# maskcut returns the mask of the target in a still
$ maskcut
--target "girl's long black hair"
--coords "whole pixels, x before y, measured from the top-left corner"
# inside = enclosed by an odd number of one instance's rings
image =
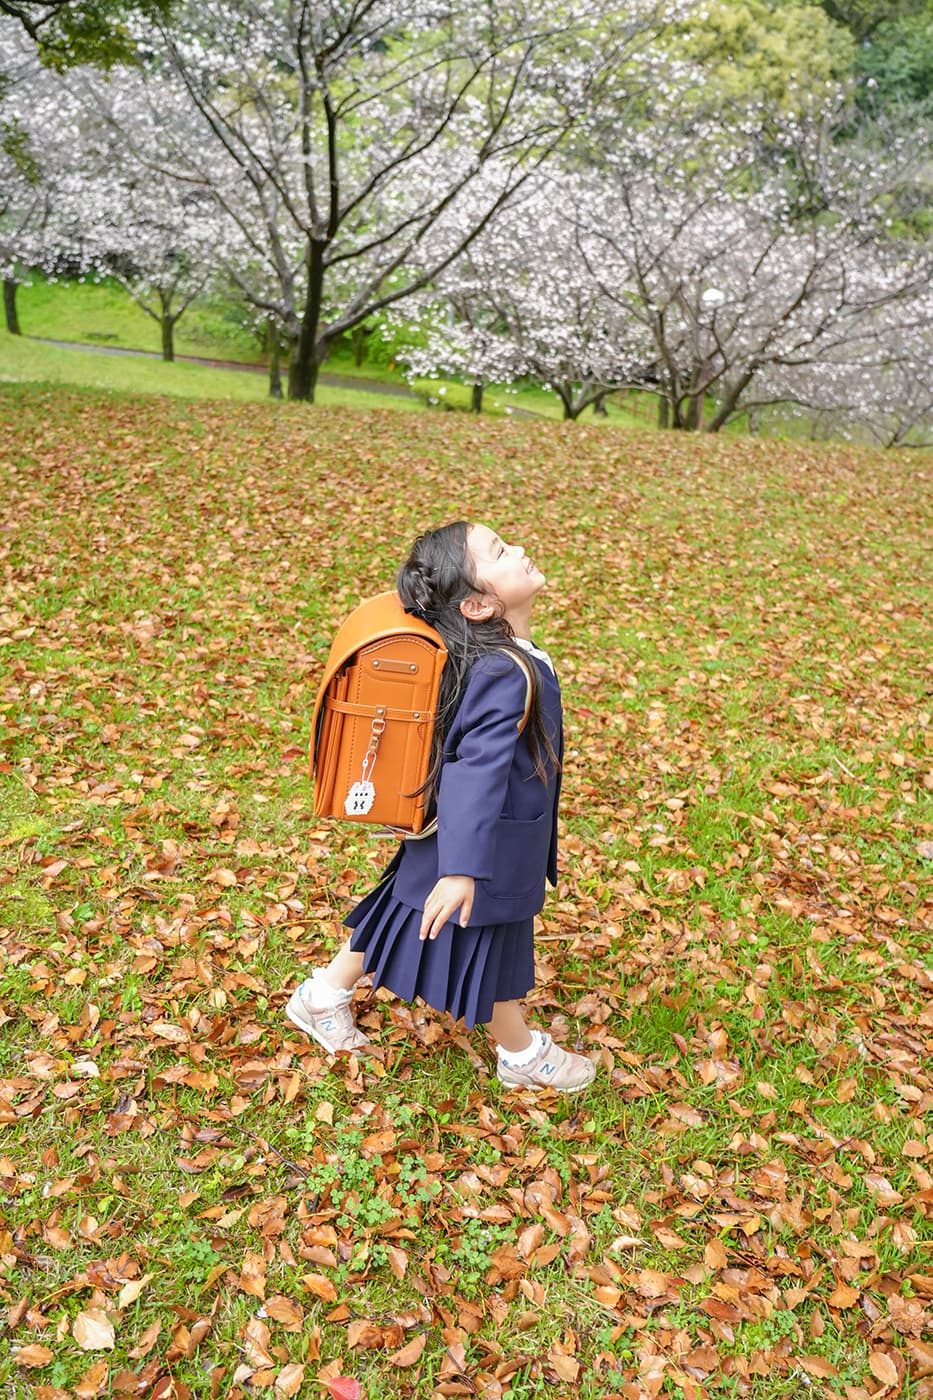
[[[510,623],[501,615],[479,622],[469,621],[460,611],[460,603],[479,588],[473,572],[467,546],[468,522],[457,521],[419,535],[397,577],[397,588],[403,608],[429,622],[440,632],[448,653],[441,677],[438,707],[434,728],[429,772],[423,790],[433,793],[436,789],[446,738],[461,700],[471,666],[479,656],[498,651],[514,654],[532,676],[531,704],[525,731],[536,774],[546,781],[548,773],[560,766],[553,745],[542,719],[540,701],[540,673],[533,657],[517,644]]]

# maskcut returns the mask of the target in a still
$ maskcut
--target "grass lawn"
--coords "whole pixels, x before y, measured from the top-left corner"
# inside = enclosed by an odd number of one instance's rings
[[[933,750],[931,746],[931,457],[432,414],[231,402],[117,394],[16,383],[0,390],[0,1389],[11,1397],[353,1395],[375,1400],[461,1395],[497,1400],[933,1397],[933,902]],[[372,1058],[330,1063],[283,1019],[282,1005],[307,968],[339,945],[342,917],[387,861],[391,849],[368,833],[314,820],[305,763],[311,701],[334,626],[361,596],[388,586],[412,535],[430,523],[465,514],[523,542],[549,576],[535,628],[562,675],[567,730],[560,879],[539,923],[535,1019],[599,1062],[597,1083],[579,1100],[503,1093],[482,1034],[362,988],[357,1014],[380,1048]]]
[[[215,400],[224,399],[268,403],[268,388],[265,374],[139,357],[110,355],[58,347],[0,330],[0,383],[40,383],[87,387],[125,393],[139,393]],[[419,401],[386,396],[361,390],[320,384],[315,401],[320,406],[353,406],[361,409],[384,408],[395,411],[420,412],[424,407]],[[288,406],[286,412],[304,411],[300,405]]]
[[[74,281],[49,280],[40,274],[33,274],[29,283],[21,286],[16,297],[22,331],[25,336],[84,342],[95,345],[144,349],[161,353],[160,325],[137,304],[114,279]],[[195,302],[178,323],[174,342],[177,354],[259,363],[264,360],[256,338],[244,323],[243,310],[218,298],[202,298]]]

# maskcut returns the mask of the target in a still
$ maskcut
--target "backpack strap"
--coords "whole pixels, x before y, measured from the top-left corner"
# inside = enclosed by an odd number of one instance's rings
[[[525,676],[526,684],[526,692],[524,712],[518,724],[518,732],[522,733],[529,720],[533,695],[533,680],[531,670],[527,662],[513,652],[500,649],[502,653],[509,656],[522,670]]]

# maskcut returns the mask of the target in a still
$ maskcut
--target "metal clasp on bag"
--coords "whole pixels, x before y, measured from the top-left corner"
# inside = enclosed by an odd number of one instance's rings
[[[380,740],[386,728],[385,707],[379,706],[372,720],[369,742],[362,763],[361,780],[352,785],[345,800],[345,810],[348,816],[360,816],[367,815],[373,806],[376,795],[376,788],[371,780],[377,757]]]

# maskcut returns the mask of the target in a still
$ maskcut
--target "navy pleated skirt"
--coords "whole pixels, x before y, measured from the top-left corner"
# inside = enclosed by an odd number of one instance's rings
[[[374,987],[383,986],[410,1003],[417,995],[435,1010],[447,1011],[471,1028],[489,1021],[494,1003],[522,998],[534,987],[533,918],[508,924],[462,928],[448,921],[433,941],[418,938],[423,913],[398,901],[393,894],[394,872],[391,866],[383,880],[349,914],[343,923],[354,930],[350,947],[364,955],[364,970],[372,975]]]

